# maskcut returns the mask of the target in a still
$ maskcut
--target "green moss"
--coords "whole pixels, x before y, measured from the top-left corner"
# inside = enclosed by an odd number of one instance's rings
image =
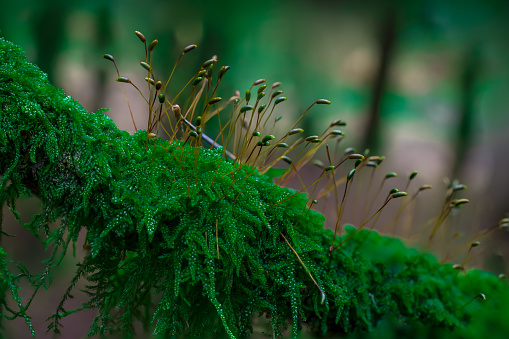
[[[96,308],[98,313],[91,327],[91,334],[120,330],[131,334],[135,322],[154,323],[154,333],[201,335],[213,333],[224,334],[234,339],[252,332],[252,318],[261,313],[269,315],[274,335],[279,336],[289,320],[293,337],[302,324],[319,333],[372,331],[380,320],[385,325],[389,313],[401,323],[435,329],[454,329],[456,334],[475,325],[481,329],[478,299],[464,307],[475,295],[494,291],[508,301],[508,288],[489,274],[478,272],[461,275],[449,265],[441,265],[431,256],[406,248],[399,240],[380,236],[376,232],[362,231],[329,256],[333,233],[323,229],[324,217],[306,208],[307,198],[303,193],[277,204],[296,192],[276,185],[269,177],[258,174],[254,168],[225,160],[221,149],[211,150],[184,145],[179,141],[168,142],[157,138],[147,140],[146,132],[140,131],[134,135],[118,130],[113,122],[101,112],[89,114],[73,99],[51,85],[43,72],[28,62],[18,46],[0,38],[0,205],[7,204],[15,211],[16,199],[33,195],[40,199],[43,211],[24,226],[36,234],[45,233],[43,241],[53,248],[47,270],[36,276],[11,273],[3,248],[1,266],[4,316],[24,317],[29,325],[27,302],[18,298],[17,287],[21,278],[28,278],[36,289],[43,286],[70,243],[76,243],[80,229],[85,228],[91,252],[80,265],[57,311],[51,318],[50,329],[59,332],[61,318],[77,310],[66,311],[64,305],[78,279],[87,279],[89,299],[81,309]],[[325,302],[321,303],[322,295],[282,236],[286,237],[325,294]],[[482,308],[501,307],[492,297]],[[47,224],[61,220],[60,227],[52,231]],[[11,309],[10,299],[14,300],[19,309]],[[58,249],[64,249],[61,256],[56,256]]]

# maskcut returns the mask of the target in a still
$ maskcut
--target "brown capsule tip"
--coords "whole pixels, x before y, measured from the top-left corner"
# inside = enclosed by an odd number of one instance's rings
[[[104,54],[102,57],[107,60],[114,62],[114,57],[110,54]]]
[[[136,34],[141,41],[142,43],[146,43],[146,39],[144,35],[140,32],[138,31],[133,32]]]
[[[272,93],[271,97],[272,99],[279,95],[283,93],[283,92],[282,90],[278,90],[276,91],[273,93]]]
[[[154,48],[155,48],[158,43],[158,42],[157,38],[156,40],[154,40],[150,43],[149,48],[149,52],[152,52]]]
[[[218,59],[212,58],[208,60],[203,63],[201,67],[204,69],[207,68],[218,61],[216,60]]]
[[[240,113],[244,113],[248,111],[253,110],[253,106],[251,105],[246,105],[244,106],[240,109]]]
[[[281,158],[280,159],[291,165],[293,162],[293,160],[287,156],[281,156]]]
[[[148,71],[152,70],[151,69],[150,65],[147,63],[142,61],[141,63],[140,61],[140,65],[145,69]]]
[[[500,220],[499,221],[499,225],[503,224],[504,223],[509,223],[509,218],[504,218]]]
[[[156,135],[155,134],[150,132],[150,133],[147,134],[147,135],[149,139],[153,139]]]
[[[355,152],[355,149],[352,147],[347,147],[349,148],[345,149],[345,154],[351,154]]]
[[[348,157],[348,159],[360,160],[364,160],[364,155],[360,154],[350,154]]]
[[[188,46],[184,48],[183,53],[184,54],[185,54],[194,49],[198,47],[197,46],[196,44],[191,44],[193,45],[188,45]]]
[[[295,128],[297,129],[293,129],[288,132],[288,135],[292,135],[297,134],[304,132],[305,131],[301,128]]]
[[[312,163],[313,165],[323,169],[325,167],[323,162],[317,159],[312,160]]]
[[[181,119],[181,109],[179,105],[173,105],[172,108],[172,110],[177,119]]]
[[[280,86],[281,86],[281,82],[276,82],[274,83],[273,83],[271,88],[274,89]]]
[[[352,179],[356,171],[356,169],[353,169],[348,173],[347,178],[348,181]]]
[[[274,102],[274,106],[278,105],[278,104],[287,100],[287,98],[285,97],[281,97],[277,98]]]
[[[129,78],[125,77],[120,77],[116,78],[117,83],[118,82],[125,83],[129,83],[131,82]]]
[[[266,80],[264,79],[260,79],[256,80],[253,84],[253,86],[257,86],[266,82]]]
[[[226,72],[230,69],[230,66],[222,66],[220,69],[218,76],[219,79],[223,79],[222,78]]]
[[[413,180],[417,175],[418,173],[419,172],[415,171],[411,173],[409,177],[409,180]]]
[[[196,77],[193,82],[192,86],[194,87],[198,85],[203,79],[202,77]]]
[[[466,190],[467,188],[467,186],[463,184],[456,184],[458,185],[454,185],[452,189],[454,192],[462,190]]]
[[[265,143],[276,138],[275,137],[274,135],[267,135],[262,139],[262,143]]]
[[[237,96],[233,95],[235,96],[230,97],[228,101],[228,102],[232,102],[236,100],[239,100],[240,98],[241,97]]]
[[[211,105],[216,103],[222,100],[222,97],[216,97],[212,98],[211,100],[209,100],[208,104]]]
[[[394,199],[402,197],[408,196],[408,193],[406,192],[398,192],[393,194],[392,193],[391,198]]]
[[[451,204],[454,208],[455,207],[459,206],[463,204],[469,203],[469,199],[456,199],[451,202]]]
[[[432,185],[422,185],[419,189],[419,191],[428,190],[426,189],[431,189],[432,187]]]
[[[367,158],[367,161],[374,161],[378,163],[382,162],[385,158],[384,156],[371,156]]]
[[[330,127],[337,126],[346,126],[346,122],[345,122],[340,119],[336,119],[338,120],[335,120],[330,123]]]
[[[155,85],[155,81],[151,78],[147,78],[146,76],[145,81],[146,81],[153,85]]]
[[[315,104],[325,104],[329,105],[332,103],[329,100],[325,99],[319,99],[315,101]]]
[[[458,270],[463,270],[463,266],[459,264],[454,264],[452,267],[453,269]]]

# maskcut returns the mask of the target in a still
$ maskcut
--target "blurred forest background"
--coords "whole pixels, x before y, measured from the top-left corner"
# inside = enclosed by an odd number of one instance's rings
[[[122,130],[134,130],[121,87],[115,82],[116,74],[113,65],[100,57],[106,53],[113,54],[121,73],[141,85],[145,75],[139,64],[145,57],[142,44],[134,34],[135,29],[143,32],[149,41],[158,39],[159,43],[154,51],[153,65],[156,72],[166,79],[183,47],[195,43],[199,47],[184,57],[175,75],[172,84],[184,84],[206,60],[217,54],[219,64],[232,66],[222,83],[219,95],[227,99],[238,89],[243,93],[256,79],[265,78],[269,84],[280,81],[288,101],[278,107],[284,121],[293,122],[315,99],[326,98],[332,101],[332,106],[315,108],[301,125],[310,134],[319,134],[333,120],[340,118],[348,122],[342,147],[355,146],[360,152],[369,147],[371,154],[386,155],[380,175],[394,170],[400,174],[402,187],[411,171],[418,170],[418,184],[432,184],[434,189],[419,201],[438,213],[445,191],[444,178],[457,179],[469,187],[463,195],[472,202],[462,209],[463,217],[455,221],[462,232],[472,232],[471,241],[479,230],[494,228],[509,211],[509,113],[509,3],[504,0],[478,1],[471,0],[351,1],[282,0],[274,2],[125,0],[48,1],[27,0],[22,1],[2,1],[0,16],[1,36],[22,46],[29,60],[49,74],[50,80],[92,112],[104,107],[111,108],[108,114]],[[507,270],[504,246],[509,240],[508,234],[496,233],[497,246],[484,246],[484,256],[475,264],[496,272]],[[139,126],[144,126],[146,108],[137,93],[128,88],[129,100]],[[9,253],[21,255],[26,248],[13,248]],[[463,240],[463,258],[470,243]],[[77,325],[85,334],[87,325]]]

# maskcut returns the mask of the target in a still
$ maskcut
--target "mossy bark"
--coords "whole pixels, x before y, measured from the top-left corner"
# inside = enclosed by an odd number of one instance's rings
[[[17,199],[33,195],[40,199],[43,210],[24,226],[35,234],[46,233],[43,241],[54,248],[64,248],[77,241],[80,230],[85,227],[91,252],[81,264],[50,324],[50,329],[59,332],[61,318],[75,311],[66,311],[64,305],[78,279],[87,279],[89,299],[82,308],[97,308],[98,314],[91,326],[91,334],[118,330],[131,332],[135,321],[154,322],[155,333],[201,335],[220,332],[234,339],[252,332],[252,315],[269,314],[274,334],[278,337],[289,320],[292,325],[292,336],[297,336],[300,324],[306,324],[311,330],[324,333],[372,330],[388,313],[406,324],[422,324],[431,330],[452,329],[461,336],[478,311],[475,302],[463,307],[479,292],[495,291],[509,300],[508,287],[489,274],[474,272],[467,276],[439,263],[432,257],[404,247],[399,240],[380,236],[374,232],[362,231],[329,256],[333,233],[324,229],[324,217],[306,208],[307,198],[303,193],[277,204],[296,192],[273,184],[270,178],[256,173],[256,169],[227,161],[221,149],[209,150],[158,138],[148,139],[144,130],[132,135],[118,129],[103,112],[88,113],[73,99],[51,85],[39,69],[28,62],[18,46],[0,38],[0,205],[7,204],[14,209]],[[29,325],[28,310],[15,291],[21,277],[11,273],[2,248],[2,312],[13,317],[25,316]],[[61,219],[61,226],[51,233],[47,223]],[[12,310],[7,299],[9,293],[19,309]],[[37,288],[38,279],[49,272],[31,278]],[[59,258],[53,258],[47,267],[58,264]],[[326,294],[323,304],[320,289]],[[312,282],[312,275],[321,289]],[[485,290],[476,291],[478,284]],[[499,307],[493,301],[489,307]]]

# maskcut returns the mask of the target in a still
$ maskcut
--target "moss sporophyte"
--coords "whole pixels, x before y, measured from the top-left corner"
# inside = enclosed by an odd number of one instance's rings
[[[145,46],[145,59],[140,64],[146,72],[147,94],[117,70],[117,81],[123,86],[135,86],[148,106],[147,128],[132,134],[119,130],[103,110],[89,114],[78,103],[50,84],[45,74],[27,61],[20,47],[0,38],[0,205],[7,205],[22,225],[40,238],[50,251],[44,272],[32,275],[23,266],[13,267],[3,247],[0,259],[2,316],[7,319],[24,318],[33,336],[29,307],[39,287],[48,287],[53,271],[67,253],[68,245],[76,245],[80,231],[86,230],[85,250],[89,252],[77,269],[57,309],[49,318],[48,330],[59,334],[63,318],[87,308],[98,311],[90,328],[90,334],[119,331],[132,335],[136,324],[153,325],[153,332],[169,335],[203,336],[213,333],[233,338],[246,336],[259,329],[261,319],[267,319],[273,337],[282,336],[289,327],[292,338],[301,332],[356,334],[381,328],[385,331],[424,331],[430,335],[467,338],[488,331],[507,331],[508,324],[484,325],[509,309],[509,288],[496,276],[482,271],[457,269],[451,264],[439,264],[434,256],[404,247],[402,241],[364,229],[368,225],[373,228],[384,208],[397,198],[403,210],[427,185],[408,195],[417,172],[411,173],[404,191],[386,189],[384,183],[398,174],[388,173],[373,194],[365,200],[359,228],[344,227],[342,220],[350,190],[360,172],[375,171],[385,158],[356,153],[352,148],[337,152],[344,133],[336,128],[346,125],[342,120],[332,121],[321,135],[306,136],[298,124],[313,106],[331,103],[324,99],[316,100],[286,132],[279,136],[274,111],[286,100],[278,82],[268,87],[265,80],[258,80],[241,96],[239,92],[225,101],[216,92],[229,67],[224,65],[215,74],[217,58],[207,60],[176,95],[169,97],[172,72],[166,81],[158,80],[151,61],[157,40],[149,44],[141,32],[135,33]],[[454,198],[460,186],[451,184],[442,210],[429,237],[430,242],[451,211],[469,201]],[[23,223],[15,209],[17,199],[36,195],[43,208],[27,223]],[[314,210],[317,202],[331,195],[337,207],[336,220],[326,230],[324,217]],[[66,304],[79,280],[85,279],[87,299],[79,309],[67,310]],[[317,180],[306,184],[298,173],[308,162],[322,169]],[[23,279],[29,282],[34,292],[22,299],[18,292]],[[326,146],[328,164],[312,159],[319,148]],[[300,191],[283,187],[294,177],[304,182]],[[218,127],[217,137],[207,132],[206,126],[214,120]],[[197,47],[193,44],[184,49],[173,70],[184,55]],[[161,129],[167,134],[164,139],[156,135]],[[115,62],[112,55],[103,55],[105,59]],[[187,99],[180,100],[184,92],[190,93]]]

